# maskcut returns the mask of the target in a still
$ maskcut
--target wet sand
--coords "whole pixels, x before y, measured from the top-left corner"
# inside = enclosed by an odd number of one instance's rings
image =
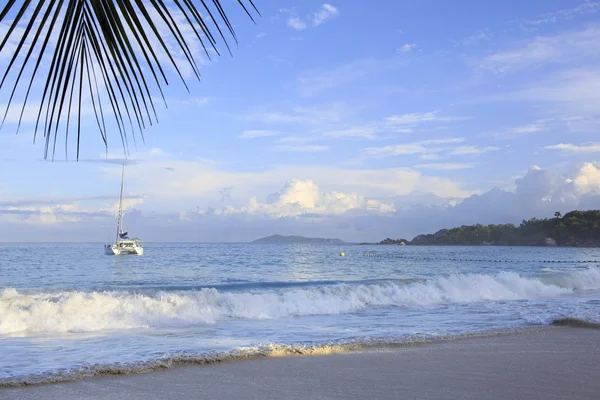
[[[212,365],[182,367],[139,375],[103,377],[67,383],[0,389],[0,399],[41,399],[129,399],[133,400],[184,399],[432,399],[541,399],[600,399],[600,330],[587,328],[551,327],[513,334],[483,338],[319,356],[297,356],[252,360]]]

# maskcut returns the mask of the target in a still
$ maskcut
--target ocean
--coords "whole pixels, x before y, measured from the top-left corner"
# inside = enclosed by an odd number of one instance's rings
[[[327,352],[331,349],[404,343],[506,331],[550,324],[557,319],[568,317],[600,323],[600,249],[509,247],[440,247],[333,245],[182,244],[146,243],[144,256],[104,256],[102,244],[0,244],[0,386],[78,379],[105,373],[133,373],[172,366],[184,362],[200,363],[278,354]]]

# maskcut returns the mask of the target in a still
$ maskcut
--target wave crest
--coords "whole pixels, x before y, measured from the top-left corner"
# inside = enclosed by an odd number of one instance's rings
[[[22,332],[84,332],[152,327],[172,327],[203,323],[212,323],[229,318],[256,319],[272,319],[292,316],[325,315],[355,312],[372,307],[389,306],[427,306],[443,304],[529,299],[560,296],[580,290],[600,289],[600,268],[589,269],[541,277],[524,277],[512,272],[502,272],[496,275],[457,275],[437,278],[423,282],[404,283],[395,281],[275,290],[223,292],[211,288],[185,292],[157,292],[151,295],[122,292],[77,292],[73,291],[56,293],[21,294],[11,288],[0,291],[0,334],[10,334]]]

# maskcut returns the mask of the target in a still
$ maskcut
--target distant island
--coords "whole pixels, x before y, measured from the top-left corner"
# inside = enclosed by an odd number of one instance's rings
[[[600,210],[590,210],[588,211],[572,211],[562,216],[560,212],[555,213],[554,218],[523,220],[519,226],[512,224],[489,225],[485,226],[480,224],[440,230],[434,234],[424,234],[416,236],[412,241],[387,239],[378,244],[435,245],[493,245],[516,246],[554,246],[577,247],[600,247]]]
[[[394,239],[386,238],[386,239],[378,243],[379,244],[388,244],[405,245],[410,242],[408,240],[400,238],[398,239]]]
[[[319,238],[310,238],[298,236],[271,235],[267,237],[261,238],[254,241],[251,243],[260,244],[330,244],[340,244],[345,242],[339,239]]]

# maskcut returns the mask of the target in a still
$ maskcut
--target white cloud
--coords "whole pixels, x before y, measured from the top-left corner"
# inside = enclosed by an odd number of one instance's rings
[[[350,137],[359,138],[373,139],[377,137],[376,133],[378,129],[374,126],[370,126],[358,126],[344,129],[328,131],[324,132],[324,136],[336,138],[346,138]]]
[[[0,216],[4,214],[10,214],[21,218],[16,219],[29,224],[49,225],[81,222],[84,218],[111,217],[116,217],[119,205],[119,201],[113,201],[109,204],[101,205],[91,205],[102,201],[103,197],[92,198],[72,199],[17,199],[0,203]],[[144,202],[144,196],[124,196],[122,207],[125,212]],[[82,206],[82,203],[88,203],[88,206]]]
[[[464,142],[465,138],[443,138],[439,139],[431,139],[420,141],[419,143],[427,145],[433,145],[448,144],[459,143]]]
[[[476,155],[499,150],[499,147],[489,146],[479,146],[468,145],[464,146],[458,146],[448,154],[452,155]]]
[[[558,150],[563,152],[572,153],[600,153],[600,143],[593,143],[585,145],[579,145],[569,144],[559,143],[561,144],[546,146],[545,149],[554,150]]]
[[[220,202],[221,196],[220,192],[225,187],[231,187],[231,204],[237,204],[255,196],[260,197],[274,191],[273,183],[287,181],[291,179],[310,180],[327,192],[357,193],[375,199],[399,195],[408,195],[414,192],[431,193],[441,197],[466,197],[473,192],[462,188],[460,183],[450,179],[424,176],[416,170],[406,168],[372,169],[340,168],[322,165],[281,166],[258,172],[237,172],[224,170],[220,165],[206,161],[183,161],[166,158],[150,159],[143,163],[130,165],[127,169],[127,186],[130,193],[142,193],[146,195],[143,209],[161,209],[178,210]],[[109,164],[102,167],[102,171],[116,181],[120,176],[120,168]],[[309,150],[322,150],[318,148]]]
[[[587,0],[584,0],[584,2],[574,8],[564,9],[539,15],[536,18],[523,21],[524,25],[530,25],[535,26],[543,24],[554,23],[562,19],[572,19],[581,15],[594,14],[600,11],[600,2]]]
[[[275,218],[309,216],[324,216],[341,215],[349,212],[356,211],[375,213],[390,213],[395,211],[393,204],[382,203],[372,199],[368,200],[355,193],[345,193],[337,191],[327,192],[322,192],[316,184],[310,180],[293,180],[287,182],[280,191],[270,194],[264,203],[259,201],[253,196],[247,204],[237,208],[231,206],[212,211],[218,215],[242,214],[267,216]]]
[[[398,52],[405,54],[406,54],[412,51],[416,48],[416,44],[412,43],[413,44],[405,44],[401,46],[398,50]]]
[[[215,208],[204,205],[194,212],[195,207],[188,207],[186,212],[145,212],[137,209],[128,212],[126,219],[133,232],[142,232],[145,240],[245,241],[275,233],[311,236],[317,230],[322,237],[335,237],[355,241],[374,241],[389,237],[412,237],[421,233],[432,233],[442,228],[479,223],[519,223],[523,218],[552,217],[556,211],[565,212],[575,209],[600,209],[600,165],[590,162],[577,165],[565,175],[559,175],[547,169],[532,166],[528,172],[515,180],[515,189],[511,191],[496,188],[479,194],[464,191],[452,180],[425,176],[414,170],[403,168],[380,170],[347,170],[318,167],[284,168],[259,174],[242,174],[202,169],[202,165],[195,162],[187,165],[171,163],[173,171],[163,176],[164,164],[133,165],[127,171],[133,185],[148,185],[154,189],[147,198],[154,203],[158,200],[171,204],[180,204],[182,198],[189,198],[197,205],[204,192],[240,181],[231,192],[234,198],[241,193],[240,202]],[[105,240],[106,231],[112,231],[112,218],[97,221],[94,215],[78,214],[68,207],[51,211],[54,215],[77,217],[71,222],[54,222],[52,214],[44,216],[35,225],[26,218],[34,214],[23,212],[22,217],[15,219],[13,214],[0,211],[0,240]],[[290,181],[280,190],[271,186],[264,192],[264,182],[285,182],[284,176],[299,176],[303,178]],[[119,173],[117,168],[111,167],[111,179]],[[105,230],[89,229],[101,225]],[[174,186],[182,189],[173,193]]]
[[[442,157],[438,154],[431,153],[427,153],[425,154],[421,154],[419,157],[420,160],[437,160],[441,158]]]
[[[329,4],[323,4],[318,11],[314,13],[312,20],[313,26],[319,26],[327,20],[335,17],[339,15],[339,12],[337,8]]]
[[[598,51],[600,40],[600,27],[590,27],[585,29],[558,34],[554,36],[539,36],[514,49],[489,55],[480,60],[475,66],[480,70],[488,70],[497,73],[506,73],[553,63],[561,63],[577,61],[589,57],[598,58]]]
[[[463,142],[464,138],[442,138],[438,139],[430,139],[416,142],[391,145],[380,147],[376,147],[366,148],[364,151],[367,156],[376,157],[386,157],[402,155],[410,155],[421,154],[420,159],[433,159],[438,157],[436,154],[449,150],[445,145]],[[455,149],[467,148],[475,146],[462,146]]]
[[[329,150],[329,146],[319,145],[278,145],[273,147],[274,150],[285,152],[323,152]]]
[[[385,126],[389,129],[396,131],[400,131],[404,128],[410,128],[418,126],[425,123],[438,122],[452,122],[470,119],[469,117],[439,116],[439,110],[420,113],[410,113],[390,116],[385,119]]]
[[[297,30],[302,30],[306,29],[307,26],[305,22],[304,22],[300,19],[296,17],[292,17],[288,19],[287,24],[290,28]]]
[[[544,130],[545,126],[544,124],[540,123],[531,123],[533,124],[529,124],[513,128],[512,131],[516,134],[527,134],[537,132]]]
[[[386,118],[386,122],[392,125],[416,125],[420,123],[425,122],[432,121],[436,119],[436,114],[440,111],[438,110],[435,111],[422,113],[411,113],[399,115],[391,116]]]
[[[299,31],[304,30],[309,27],[309,23],[313,27],[317,27],[321,25],[328,20],[336,17],[340,14],[337,8],[329,4],[323,4],[318,11],[314,12],[311,17],[304,19],[295,16],[288,18],[287,23],[288,27]],[[284,12],[289,12],[289,10],[284,10]]]
[[[298,205],[304,208],[314,208],[318,200],[319,193],[318,186],[311,181],[307,180],[308,181],[293,181],[287,182],[281,192],[275,194],[276,199],[272,199],[271,203],[275,203],[283,205]]]
[[[263,137],[269,137],[279,135],[279,131],[265,130],[245,130],[239,137],[239,138],[246,139],[258,138]]]
[[[76,216],[72,215],[64,215],[56,214],[54,210],[49,207],[45,207],[47,208],[40,209],[38,214],[31,215],[24,221],[29,224],[50,225],[62,223],[72,223],[79,222],[80,218]]]
[[[141,197],[130,197],[128,198],[124,197],[123,200],[122,207],[124,211],[130,210],[143,203],[145,198]],[[105,213],[112,215],[116,215],[118,212],[119,202],[115,201],[112,205],[107,207],[103,207],[93,210],[84,210],[84,212]]]
[[[491,135],[497,138],[508,139],[522,136],[534,133],[551,130],[553,128],[559,127],[560,123],[563,122],[562,118],[549,118],[547,119],[539,119],[531,123],[512,127],[504,130],[498,133]]]
[[[600,194],[600,169],[592,163],[587,162],[580,165],[575,169],[575,173],[568,180],[574,187],[579,196],[591,194]]]
[[[412,167],[418,169],[435,170],[460,170],[473,168],[476,166],[472,164],[448,163],[432,163],[428,164],[417,164]]]
[[[516,188],[513,192],[495,189],[480,195],[475,195],[466,199],[452,210],[456,217],[470,223],[504,223],[509,222],[518,223],[522,218],[541,217],[551,217],[556,210],[563,213],[576,209],[596,209],[600,207],[600,171],[596,165],[588,162],[576,166],[565,176],[558,175],[549,170],[533,165],[525,175],[515,180]]]
[[[365,149],[365,155],[373,157],[385,157],[403,155],[424,154],[422,153],[436,152],[437,150],[429,148],[417,143],[408,143],[406,144],[392,145],[381,147],[377,147],[369,148]]]
[[[318,125],[325,125],[339,122],[352,112],[344,103],[338,102],[327,104],[323,104],[312,107],[304,107],[296,106],[289,112],[260,111],[247,114],[243,118],[250,121],[260,122],[266,124],[295,124]]]
[[[295,107],[289,112],[277,112],[271,111],[250,113],[243,118],[247,120],[273,125],[280,124],[306,125],[312,128],[311,133],[319,135],[323,138],[358,138],[371,139],[384,138],[396,133],[412,133],[420,124],[431,123],[438,121],[452,122],[466,119],[461,117],[439,116],[437,111],[421,113],[413,113],[391,116],[381,120],[372,121],[357,125],[349,125],[342,122],[354,119],[358,109],[349,107],[342,103],[334,103],[311,107]],[[445,138],[421,141],[425,144],[444,144],[462,142],[463,138]],[[310,140],[319,140],[316,136]],[[298,139],[288,139],[296,142]]]
[[[544,131],[581,133],[596,133],[600,128],[600,116],[596,105],[600,100],[600,69],[576,68],[555,73],[544,79],[527,84],[521,89],[513,92],[496,95],[491,97],[492,100],[529,103],[533,103],[538,107],[543,110],[545,115],[551,115],[551,118],[539,119],[531,123],[507,129],[493,136],[509,138]]]

